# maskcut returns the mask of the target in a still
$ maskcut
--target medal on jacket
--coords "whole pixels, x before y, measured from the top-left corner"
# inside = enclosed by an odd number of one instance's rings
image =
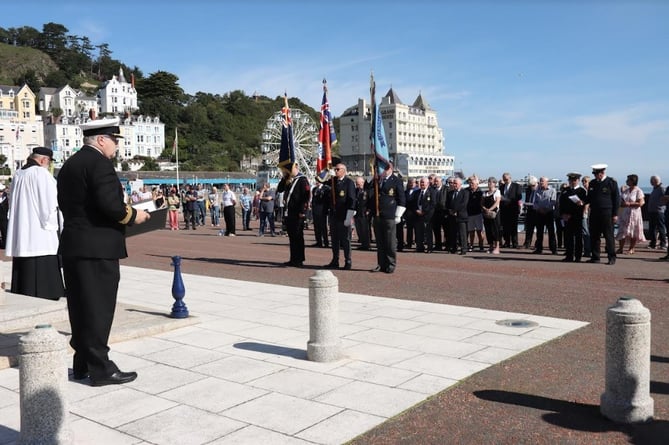
[[[339,196],[342,197],[346,196],[345,195],[345,191],[343,190],[342,190],[339,192]]]
[[[394,192],[394,188],[391,188],[388,192],[389,196],[394,196],[395,190]]]

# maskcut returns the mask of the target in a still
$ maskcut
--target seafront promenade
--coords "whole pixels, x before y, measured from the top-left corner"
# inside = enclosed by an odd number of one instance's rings
[[[112,345],[113,356],[124,369],[136,369],[141,377],[130,385],[100,389],[71,382],[73,425],[82,437],[104,431],[120,441],[106,443],[262,443],[338,443],[353,439],[356,444],[435,443],[664,443],[669,434],[669,325],[666,301],[669,263],[656,260],[662,253],[641,248],[633,256],[621,256],[615,266],[561,263],[559,255],[532,255],[526,250],[506,250],[499,256],[476,253],[465,255],[402,253],[394,275],[368,273],[375,265],[375,252],[354,251],[352,271],[335,271],[342,294],[342,332],[347,358],[329,367],[304,361],[308,329],[305,309],[308,278],[331,259],[329,249],[308,248],[304,270],[278,266],[287,259],[287,238],[256,238],[254,232],[239,232],[236,238],[217,237],[213,227],[185,232],[159,231],[128,239],[130,257],[123,262],[120,302],[146,308],[147,315],[168,313],[171,306],[171,255],[181,255],[186,289],[186,303],[198,322],[191,325]],[[652,312],[651,395],[655,401],[655,423],[621,428],[598,415],[599,398],[604,388],[604,334],[606,309],[624,294],[639,298]],[[17,405],[4,402],[16,398],[16,369],[1,370],[0,444],[16,438]],[[518,318],[537,322],[540,326],[516,332],[495,322]],[[185,419],[186,432],[173,423],[176,418]]]

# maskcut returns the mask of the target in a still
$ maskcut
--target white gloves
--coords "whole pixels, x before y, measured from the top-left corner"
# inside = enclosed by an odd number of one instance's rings
[[[352,222],[353,217],[355,216],[356,212],[355,210],[349,210],[351,209],[347,210],[346,216],[344,222],[344,226],[346,227],[350,227]]]
[[[395,223],[397,224],[401,222],[401,218],[404,213],[406,209],[406,208],[401,206],[397,206],[396,208],[395,217]]]

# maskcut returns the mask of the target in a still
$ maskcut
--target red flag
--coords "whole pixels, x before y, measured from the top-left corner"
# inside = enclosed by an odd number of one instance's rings
[[[336,141],[336,137],[329,105],[327,97],[327,83],[325,79],[323,81],[323,96],[321,108],[319,139],[317,166],[317,175],[323,178],[326,174],[326,171],[332,167],[332,154],[331,150],[332,146]]]

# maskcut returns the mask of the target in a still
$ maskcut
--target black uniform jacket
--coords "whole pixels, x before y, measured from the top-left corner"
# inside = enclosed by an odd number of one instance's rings
[[[290,180],[283,178],[279,183],[277,187],[277,193],[283,192],[285,207],[285,212],[286,216],[293,218],[299,217],[300,214],[304,215],[308,208],[311,194],[309,182],[304,175],[300,174]],[[294,188],[293,187],[293,182],[296,182]]]
[[[57,178],[58,202],[64,218],[64,228],[60,239],[59,254],[66,257],[100,258],[105,259],[118,259],[127,257],[125,238],[125,225],[133,223],[137,213],[135,209],[124,203],[122,186],[111,161],[94,148],[84,145],[81,150],[69,158],[62,167]]]
[[[397,206],[406,207],[406,197],[404,191],[402,180],[393,174],[385,179],[379,188],[378,200],[379,204],[379,215],[381,219],[394,219]],[[376,216],[376,200],[374,179],[370,184],[370,195],[368,205],[372,216]]]
[[[449,216],[454,217],[458,221],[467,221],[468,217],[467,206],[468,208],[469,192],[465,189],[461,188],[456,194],[456,190],[449,191],[446,206]]]
[[[332,182],[334,190],[334,197],[330,197],[335,200],[331,209],[331,216],[338,221],[344,221],[348,210],[355,210],[356,204],[356,192],[355,185],[352,179],[346,176],[341,179],[335,177]]]

